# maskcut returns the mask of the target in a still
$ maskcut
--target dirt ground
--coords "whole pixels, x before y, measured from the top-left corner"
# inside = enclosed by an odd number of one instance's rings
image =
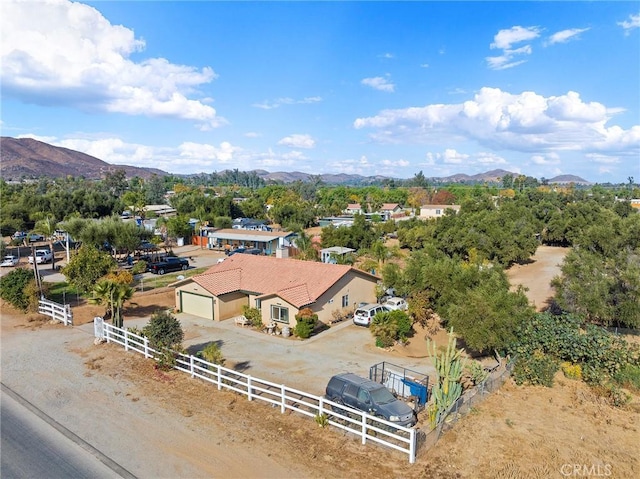
[[[638,446],[640,439],[640,404],[637,397],[624,409],[609,407],[582,383],[566,379],[559,374],[554,388],[520,387],[509,381],[466,416],[431,449],[419,451],[416,465],[408,464],[407,456],[370,445],[362,446],[358,440],[331,429],[322,429],[309,419],[292,413],[282,415],[278,410],[227,392],[214,390],[211,386],[178,372],[161,372],[155,369],[152,362],[128,353],[113,345],[87,346],[73,351],[81,356],[86,368],[85,377],[116,377],[120,384],[126,384],[127,395],[133,402],[145,397],[149,406],[165,412],[166,434],[171,434],[172,420],[192,426],[195,435],[211,434],[198,450],[208,447],[205,458],[198,456],[187,446],[174,443],[182,460],[198,464],[204,475],[215,476],[216,462],[225,461],[226,450],[220,436],[246,448],[255,458],[254,463],[234,468],[225,462],[225,477],[286,477],[339,478],[357,476],[377,478],[527,478],[603,476],[618,478],[640,477]],[[563,250],[540,248],[532,263],[508,271],[512,283],[526,285],[531,302],[540,309],[552,293],[547,282],[559,272],[558,267],[564,254]],[[171,290],[160,290],[137,295],[125,312],[125,317],[146,317],[157,308],[174,306]],[[3,335],[29,333],[24,329],[61,328],[24,315],[12,314],[6,307],[3,311]],[[85,306],[73,309],[76,323],[89,321],[103,310],[99,307]],[[399,354],[424,356],[424,342],[417,340],[404,349],[389,352],[390,358]],[[14,326],[7,326],[9,317]],[[425,337],[421,331],[416,337]]]

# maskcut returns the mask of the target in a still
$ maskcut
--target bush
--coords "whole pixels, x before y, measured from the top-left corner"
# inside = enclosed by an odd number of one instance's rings
[[[154,349],[159,348],[180,349],[184,334],[180,323],[177,318],[167,311],[157,311],[152,314],[150,321],[143,329],[144,335],[148,338],[151,345]]]
[[[304,308],[295,316],[296,322],[294,329],[294,334],[302,339],[305,339],[310,337],[314,330],[318,320],[318,316],[309,308]]]
[[[516,361],[513,373],[515,382],[520,385],[524,384],[541,385],[552,388],[554,380],[554,376],[558,369],[558,363],[554,358],[539,351],[535,351],[533,355],[529,356],[519,356]]]
[[[131,274],[136,275],[146,272],[147,266],[147,262],[143,260],[140,260],[135,263],[131,269]]]
[[[578,380],[582,379],[582,368],[580,364],[575,364],[568,362],[564,362],[561,364],[561,368],[565,376],[570,379],[578,379]]]
[[[225,360],[219,347],[215,342],[211,342],[202,350],[197,353],[197,355],[206,361],[213,364],[224,366]]]
[[[0,278],[0,297],[14,307],[24,312],[37,310],[37,306],[39,297],[39,292],[34,277],[33,272],[25,268],[17,268]]]
[[[396,310],[388,312],[384,312],[376,314],[373,319],[370,326],[371,332],[376,339],[376,345],[379,347],[391,347],[397,341],[406,341],[410,334],[412,329],[411,318],[403,311]]]
[[[243,305],[242,310],[244,315],[251,323],[252,327],[257,328],[262,328],[264,324],[263,325],[262,316],[260,310],[256,308],[252,308],[247,305]]]
[[[615,374],[613,378],[615,382],[625,388],[630,389],[635,389],[636,391],[640,391],[640,366],[631,364],[626,364]]]

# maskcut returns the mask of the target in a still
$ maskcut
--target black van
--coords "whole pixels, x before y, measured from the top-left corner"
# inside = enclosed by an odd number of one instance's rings
[[[342,373],[332,377],[327,385],[325,398],[377,416],[405,427],[413,427],[417,421],[414,411],[404,402],[399,400],[382,384],[363,378],[351,373]]]

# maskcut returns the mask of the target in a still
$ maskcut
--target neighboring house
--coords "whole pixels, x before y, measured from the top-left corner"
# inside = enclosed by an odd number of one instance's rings
[[[279,250],[284,250],[293,246],[291,242],[296,235],[292,232],[256,231],[230,228],[232,229],[218,229],[207,232],[207,248],[212,249],[234,249],[240,246],[248,248],[256,248],[262,250],[266,256],[278,253]]]
[[[352,203],[354,204],[348,204],[346,209],[344,211],[345,214],[353,215],[358,214],[363,214],[364,212],[360,204],[356,203]]]
[[[169,205],[147,205],[143,207],[143,211],[148,214],[149,213],[153,213],[159,217],[169,217],[177,215],[177,211]]]
[[[320,321],[328,324],[333,318],[332,312],[346,308],[354,308],[359,302],[376,302],[375,288],[379,278],[349,266],[254,255],[236,254],[215,265],[204,273],[176,283],[176,308],[182,312],[213,320],[225,320],[241,315],[245,305],[259,309],[264,324],[275,323],[292,327],[296,325],[295,316],[302,309],[307,307],[317,314]]]
[[[404,215],[404,210],[399,204],[395,203],[384,203],[379,210],[380,215],[386,220],[393,218],[399,215]]]
[[[450,209],[455,211],[457,213],[460,209],[460,205],[423,205],[420,209],[420,218],[436,218],[440,217],[444,215],[446,210]]]
[[[238,229],[258,231],[272,231],[272,228],[266,224],[266,221],[247,218],[237,218],[233,220],[232,227],[234,229]]]
[[[343,256],[347,254],[355,252],[355,250],[347,247],[333,246],[335,247],[324,248],[320,250],[320,257],[322,262],[326,263],[330,263],[337,264],[336,256]]]

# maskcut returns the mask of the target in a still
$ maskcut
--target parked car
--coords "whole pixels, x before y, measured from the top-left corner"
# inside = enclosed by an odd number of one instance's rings
[[[250,248],[239,251],[237,252],[243,254],[262,255],[262,250],[258,248]]]
[[[406,300],[400,297],[391,297],[386,300],[383,304],[387,309],[392,310],[401,310],[405,311],[409,308]]]
[[[34,242],[43,241],[45,240],[45,236],[40,234],[34,233],[30,234],[29,234],[28,238],[29,242]]]
[[[47,249],[37,249],[35,252],[35,256],[36,264],[47,263],[53,260],[53,255],[51,251]],[[34,255],[29,255],[28,260],[29,264],[33,264],[34,260]]]
[[[346,405],[358,410],[366,412],[402,426],[411,427],[415,425],[417,420],[414,410],[405,403],[397,398],[383,385],[352,373],[342,373],[332,377],[326,386],[325,398],[340,404]]]
[[[0,267],[12,267],[17,265],[19,261],[19,257],[12,255],[6,255],[2,260],[1,264],[0,262]]]
[[[188,260],[184,258],[174,257],[165,257],[162,261],[156,262],[152,262],[147,264],[147,271],[156,274],[162,275],[168,272],[183,270],[189,269],[189,264]]]
[[[353,319],[353,323],[357,325],[368,327],[371,323],[374,316],[379,313],[388,311],[389,310],[380,304],[367,304],[357,308],[354,313]]]
[[[27,233],[23,231],[17,231],[12,235],[12,239],[17,240],[22,240],[26,238],[27,237]]]
[[[244,253],[246,249],[246,247],[242,246],[238,246],[237,248],[230,250],[228,250],[224,253],[228,256],[231,256],[237,253]]]

